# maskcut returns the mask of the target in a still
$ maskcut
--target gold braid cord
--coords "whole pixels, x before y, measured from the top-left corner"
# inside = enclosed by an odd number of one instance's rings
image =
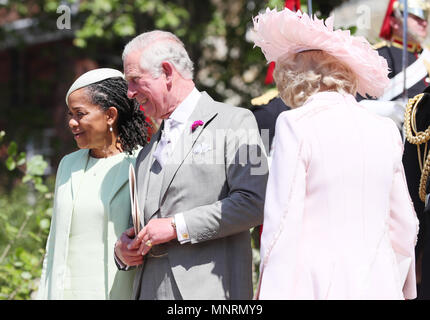
[[[426,184],[429,176],[430,170],[430,154],[427,149],[427,143],[430,139],[430,125],[426,130],[422,132],[418,132],[416,126],[416,114],[418,105],[424,95],[422,92],[409,100],[406,107],[405,114],[404,129],[405,127],[406,138],[409,143],[417,145],[418,158],[421,171],[420,183],[419,188],[419,196],[422,201],[425,202],[426,194]],[[425,143],[424,157],[426,158],[424,165],[422,165],[420,148],[420,144],[422,144]]]

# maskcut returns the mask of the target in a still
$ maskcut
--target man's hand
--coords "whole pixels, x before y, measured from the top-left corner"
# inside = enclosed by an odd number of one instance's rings
[[[117,257],[125,264],[129,266],[135,266],[139,265],[143,263],[143,257],[141,253],[136,249],[128,249],[128,245],[133,242],[133,240],[135,233],[133,227],[123,232],[120,238],[115,245],[115,253]]]
[[[149,251],[153,245],[165,243],[177,238],[176,229],[172,226],[172,222],[173,218],[169,217],[170,218],[151,219],[148,223],[139,233],[138,236],[127,246],[131,250],[136,250],[141,255],[146,255]]]

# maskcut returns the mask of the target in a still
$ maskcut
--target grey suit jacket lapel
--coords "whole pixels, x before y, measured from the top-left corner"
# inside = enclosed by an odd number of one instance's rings
[[[177,171],[183,163],[185,159],[190,152],[196,141],[207,125],[217,114],[217,113],[214,109],[210,107],[214,102],[206,92],[202,92],[202,95],[197,104],[195,109],[191,115],[181,136],[169,161],[170,165],[165,166],[164,170],[166,170],[164,174],[160,197],[160,206],[161,204],[166,192],[173,180]],[[203,126],[197,127],[192,133],[191,126],[197,120],[201,120],[204,122]],[[156,213],[154,211],[151,216]]]
[[[145,201],[148,190],[148,183],[150,174],[150,170],[153,159],[153,154],[158,144],[162,128],[161,126],[160,128],[154,135],[151,139],[149,145],[144,148],[139,155],[138,159],[136,163],[136,173],[137,185],[136,185],[138,196],[138,200],[140,212],[140,220],[143,227],[144,225],[144,213]]]

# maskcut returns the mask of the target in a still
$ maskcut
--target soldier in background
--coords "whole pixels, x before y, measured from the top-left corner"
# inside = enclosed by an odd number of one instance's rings
[[[417,279],[418,299],[430,299],[430,220],[429,187],[428,178],[430,170],[430,162],[428,142],[430,139],[430,132],[425,131],[430,127],[430,87],[427,87],[424,92],[410,99],[406,109],[404,126],[406,139],[404,147],[403,161],[409,192],[411,196],[417,216],[420,222],[418,240],[416,247],[416,268]]]
[[[358,99],[363,106],[380,115],[391,118],[401,130],[403,124],[405,107],[406,102],[402,98],[404,86],[403,81],[402,59],[403,43],[403,2],[396,0],[390,0],[387,9],[380,33],[380,37],[385,40],[375,45],[380,55],[386,58],[389,67],[391,71],[389,75],[391,82],[390,86],[378,100],[365,100],[361,97]],[[424,48],[424,41],[427,36],[428,16],[430,8],[430,1],[426,0],[408,0],[408,23],[407,27],[408,31],[408,49],[406,75],[406,85],[409,99],[422,92],[429,85],[430,51]]]
[[[390,89],[386,91],[382,97],[377,100],[362,100],[360,103],[378,114],[389,117],[394,120],[401,131],[403,127],[403,121],[405,120],[405,131],[406,139],[404,149],[403,162],[408,188],[420,225],[417,245],[415,250],[418,299],[430,299],[430,275],[425,271],[429,264],[430,254],[425,254],[425,251],[430,250],[428,243],[430,221],[424,213],[424,202],[420,199],[419,192],[422,169],[426,158],[425,147],[418,148],[409,142],[411,121],[415,122],[412,126],[419,131],[425,130],[430,124],[430,112],[426,112],[426,108],[421,107],[412,120],[408,117],[404,119],[406,103],[402,98],[403,92],[403,72],[402,68],[403,46],[403,7],[401,1],[390,0],[380,32],[380,37],[386,40],[376,45],[379,54],[386,58],[391,71],[389,75],[391,82]],[[430,9],[430,1],[418,0],[408,0],[408,23],[407,27],[408,33],[406,79],[407,95],[409,99],[425,91],[429,83],[430,55],[429,50],[423,45],[428,33],[428,17]],[[419,105],[429,104],[426,97]]]
[[[258,97],[251,100],[252,105],[251,109],[256,119],[265,147],[266,152],[270,158],[271,152],[271,148],[273,139],[275,134],[275,130],[276,120],[278,116],[281,112],[286,111],[290,109],[282,100],[278,95],[278,90],[273,88],[269,90],[262,95]],[[268,134],[268,139],[264,136]],[[267,130],[266,132],[263,130]],[[267,142],[269,143],[267,146]]]

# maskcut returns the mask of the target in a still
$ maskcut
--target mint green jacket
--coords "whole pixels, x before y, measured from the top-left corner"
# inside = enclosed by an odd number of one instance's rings
[[[50,233],[48,237],[37,299],[63,299],[64,283],[70,229],[73,211],[74,199],[82,179],[89,154],[88,149],[82,149],[65,156],[61,161],[57,173],[56,179],[53,214],[51,222]],[[132,284],[134,276],[134,271],[124,272],[117,269],[114,259],[114,244],[125,229],[129,228],[130,212],[131,208],[130,203],[128,176],[130,162],[134,166],[139,149],[130,156],[126,156],[120,164],[113,167],[106,176],[103,184],[101,197],[103,202],[107,204],[105,218],[105,227],[107,231],[105,239],[106,243],[105,256],[108,262],[105,274],[99,274],[105,281],[105,299],[130,299],[132,292]]]

